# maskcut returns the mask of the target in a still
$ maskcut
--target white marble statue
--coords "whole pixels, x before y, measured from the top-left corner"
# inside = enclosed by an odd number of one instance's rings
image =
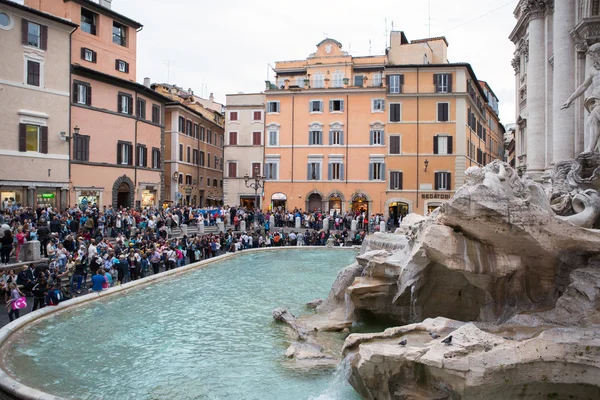
[[[600,136],[600,85],[595,85],[592,90],[590,95],[585,97],[584,106],[589,113],[588,122],[590,133],[589,141],[585,149],[584,153],[590,153],[596,150]],[[600,74],[600,42],[589,47],[588,53],[591,57],[593,62],[593,68],[591,68],[586,79],[575,91],[563,105],[560,109],[565,109],[570,107],[573,101],[585,93],[594,83],[594,78]]]

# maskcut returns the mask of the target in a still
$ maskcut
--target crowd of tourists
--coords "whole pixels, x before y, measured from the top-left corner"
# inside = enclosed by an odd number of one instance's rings
[[[367,230],[377,227],[378,217],[365,218],[363,214],[328,215],[317,212],[309,213],[298,210],[288,211],[281,209],[267,212],[239,207],[220,207],[204,208],[182,207],[150,208],[139,210],[90,207],[71,207],[61,212],[51,209],[22,207],[15,205],[0,213],[1,263],[5,265],[19,261],[22,249],[28,241],[38,240],[43,261],[22,269],[6,269],[0,273],[0,289],[4,290],[10,321],[19,317],[19,301],[28,296],[33,298],[32,310],[49,305],[55,305],[62,301],[83,293],[105,290],[111,286],[138,279],[222,254],[251,248],[288,246],[361,245]],[[211,229],[209,233],[184,235],[180,227],[184,225],[225,226],[223,230]],[[330,232],[322,229],[325,217],[330,218]],[[351,231],[352,219],[356,219],[359,230]],[[300,217],[302,229],[296,229],[295,217]],[[241,230],[243,220],[247,229]]]

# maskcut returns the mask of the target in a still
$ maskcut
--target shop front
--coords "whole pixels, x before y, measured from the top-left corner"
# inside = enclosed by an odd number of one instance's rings
[[[8,209],[19,204],[24,204],[23,193],[23,187],[11,187],[7,186],[0,189],[0,200],[1,198],[0,206],[2,210]]]
[[[328,196],[328,208],[330,215],[338,214],[342,214],[343,195],[339,193],[335,192]]]
[[[271,197],[271,204],[270,209],[273,210],[280,208],[281,210],[285,209],[287,200],[287,196],[284,193],[278,192],[273,194]]]
[[[260,196],[259,196],[255,199],[254,195],[240,195],[240,200],[239,204],[243,207],[250,208],[254,208],[255,206],[255,201],[258,200],[256,207],[260,207]]]
[[[436,209],[442,205],[442,203],[450,199],[454,195],[449,193],[422,193],[420,197],[424,200],[425,208],[425,215],[428,215]]]
[[[356,194],[352,199],[351,204],[351,208],[352,212],[357,213],[365,213],[365,215],[369,215],[369,201],[366,195],[362,193],[358,194]]]
[[[389,203],[388,207],[389,217],[393,222],[393,226],[399,226],[400,223],[403,217],[410,213],[410,209],[409,204],[405,202],[399,201]]]
[[[43,188],[39,187],[36,191],[36,203],[37,207],[45,208],[52,207],[53,209],[57,207],[57,188]]]
[[[101,190],[76,190],[76,194],[77,194],[76,198],[77,204],[81,207],[86,207],[95,205],[100,206],[101,204]]]

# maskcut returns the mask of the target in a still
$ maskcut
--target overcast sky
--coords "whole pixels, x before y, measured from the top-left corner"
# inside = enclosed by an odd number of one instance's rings
[[[138,35],[138,82],[149,76],[153,82],[166,82],[168,77],[167,61],[171,63],[169,82],[185,88],[192,88],[198,96],[214,92],[217,101],[225,103],[225,93],[258,92],[263,90],[269,64],[275,61],[304,59],[316,49],[315,45],[326,36],[341,41],[344,50],[356,56],[383,54],[386,46],[386,18],[388,35],[393,23],[394,30],[402,30],[410,40],[428,37],[428,0],[384,0],[368,2],[361,0],[306,0],[302,1],[226,0],[216,1],[194,0],[112,0],[114,10],[142,23],[145,27]],[[448,56],[450,62],[470,62],[479,80],[486,80],[500,99],[500,117],[504,124],[514,122],[514,73],[510,64],[514,48],[508,37],[516,22],[512,13],[518,1],[478,0],[431,0],[431,36],[446,36],[449,43]]]

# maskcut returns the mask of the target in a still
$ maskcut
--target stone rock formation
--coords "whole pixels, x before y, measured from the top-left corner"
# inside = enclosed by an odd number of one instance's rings
[[[360,321],[372,318],[408,325],[389,329],[380,334],[350,335],[345,344],[345,354],[352,359],[351,383],[365,399],[425,398],[475,398],[554,397],[569,393],[576,397],[600,398],[600,231],[586,228],[596,224],[598,193],[589,186],[596,178],[600,157],[582,156],[567,168],[561,164],[556,167],[553,186],[545,187],[532,181],[521,180],[508,164],[496,160],[483,168],[469,168],[466,172],[467,182],[453,197],[428,217],[408,216],[395,234],[375,234],[366,239],[356,263],[340,272],[328,297],[317,309],[322,318],[339,322]],[[450,333],[454,338],[451,346],[446,346],[439,341]],[[435,341],[427,332],[437,332],[441,337]],[[406,348],[397,344],[402,338],[407,340]]]

